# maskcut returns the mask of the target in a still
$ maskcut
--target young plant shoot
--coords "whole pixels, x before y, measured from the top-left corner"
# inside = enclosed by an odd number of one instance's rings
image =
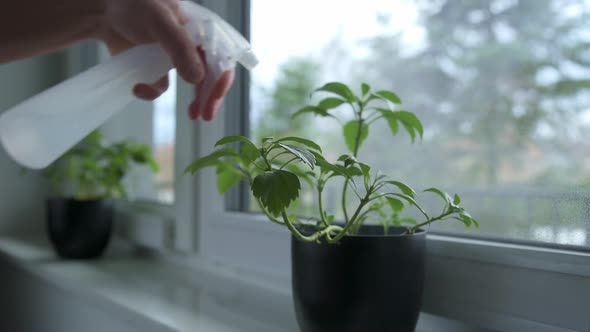
[[[478,227],[478,223],[461,205],[461,198],[457,195],[451,196],[438,188],[429,188],[424,191],[441,197],[444,207],[440,214],[430,214],[418,203],[416,191],[406,184],[395,180],[379,172],[374,172],[369,165],[358,160],[359,151],[368,137],[371,125],[377,121],[386,121],[392,134],[397,135],[402,127],[409,135],[412,142],[423,137],[423,127],[416,115],[407,111],[395,110],[402,100],[392,91],[372,91],[369,85],[363,83],[360,95],[355,95],[347,85],[333,81],[314,91],[331,95],[317,104],[304,107],[292,116],[296,117],[309,113],[317,116],[335,118],[342,126],[342,131],[349,153],[341,156],[333,163],[324,158],[321,147],[311,140],[299,137],[265,138],[257,145],[244,136],[227,136],[217,142],[217,150],[193,162],[186,171],[193,174],[206,167],[216,167],[219,192],[224,193],[244,180],[248,182],[253,195],[263,212],[271,222],[286,227],[299,240],[313,242],[323,240],[329,243],[338,243],[344,236],[356,234],[366,221],[373,220],[382,224],[386,234],[391,226],[406,226],[405,235],[409,235],[434,222],[450,219],[456,219],[468,227]],[[303,181],[317,190],[318,209],[312,232],[303,231],[303,222],[286,211],[299,197]],[[344,220],[336,225],[334,214],[324,210],[323,197],[325,185],[336,178],[343,178],[341,207]],[[334,114],[333,110],[343,105],[349,106],[353,119],[345,123]],[[415,207],[422,217],[420,221],[399,217],[404,207]],[[355,195],[355,204],[350,206],[349,195]],[[237,144],[239,149],[233,148]]]

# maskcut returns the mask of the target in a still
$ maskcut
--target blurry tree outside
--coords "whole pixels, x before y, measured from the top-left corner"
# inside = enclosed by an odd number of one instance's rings
[[[482,222],[482,229],[476,233],[500,237],[586,246],[590,240],[590,194],[587,187],[590,173],[590,32],[589,23],[590,5],[586,0],[428,0],[400,1],[417,13],[416,28],[422,30],[423,38],[409,43],[403,31],[390,32],[402,14],[396,6],[375,0],[366,4],[378,3],[374,15],[375,23],[383,27],[368,38],[359,39],[346,53],[350,41],[340,34],[328,40],[321,56],[317,56],[317,49],[309,49],[309,59],[293,58],[286,54],[279,73],[264,98],[269,106],[256,111],[262,121],[253,123],[254,136],[283,133],[289,124],[293,134],[317,138],[317,127],[310,123],[321,120],[308,117],[304,122],[290,123],[287,116],[309,101],[308,96],[313,88],[333,79],[344,80],[355,87],[364,81],[376,87],[397,91],[404,101],[403,107],[417,113],[424,122],[426,135],[423,142],[411,145],[408,136],[390,137],[386,126],[374,129],[367,144],[373,148],[360,157],[385,171],[416,186],[441,186],[459,192]],[[322,125],[321,136],[331,137],[328,142],[340,140],[341,134]],[[463,229],[443,224],[438,230],[458,232]],[[314,63],[307,77],[302,63]],[[341,145],[330,144],[325,148],[343,151]],[[337,58],[341,71],[327,60]],[[356,5],[337,2],[341,8]],[[254,19],[265,21],[261,13]],[[306,37],[300,32],[301,45]],[[330,24],[329,16],[321,24]]]

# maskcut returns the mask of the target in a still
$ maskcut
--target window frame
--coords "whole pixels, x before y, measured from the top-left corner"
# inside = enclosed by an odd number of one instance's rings
[[[506,331],[590,331],[590,314],[586,308],[590,308],[590,254],[585,252],[517,243],[509,243],[432,233],[428,235],[426,284],[424,298],[424,312],[456,320],[487,329]],[[204,260],[210,263],[253,273],[263,280],[284,280],[288,285],[290,266],[290,235],[286,230],[268,222],[261,216],[251,213],[227,210],[226,199],[216,193],[215,170],[208,169],[195,176],[193,181],[179,181],[183,191],[192,195],[191,206],[185,206],[186,211],[192,210],[194,223],[184,224],[176,231],[194,236],[193,240],[183,239],[197,250],[199,264]],[[247,80],[243,78],[237,81],[217,119],[210,123],[191,125],[191,142],[195,156],[209,153],[218,139],[228,132],[235,133],[236,128],[246,128],[244,123],[236,127],[235,120],[245,121],[247,112],[243,106],[247,104]],[[250,12],[241,7],[242,17],[236,18],[235,2],[227,0],[205,0],[201,2],[235,25],[244,28],[243,24],[248,21]],[[187,105],[178,98],[181,109]],[[188,92],[181,89],[181,95]]]

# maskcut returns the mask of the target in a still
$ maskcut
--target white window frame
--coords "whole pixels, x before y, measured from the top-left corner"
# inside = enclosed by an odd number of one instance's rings
[[[590,331],[590,253],[546,248],[540,246],[513,244],[432,234],[428,236],[427,264],[424,311],[430,313],[496,331],[533,331],[537,332]],[[182,207],[183,216],[177,224],[181,249],[196,248],[199,260],[255,272],[261,278],[289,280],[290,262],[290,237],[287,231],[266,221],[262,216],[248,213],[232,212],[225,209],[225,199],[216,192],[215,170],[208,169],[194,177],[194,181],[179,181],[179,194],[195,198]],[[209,153],[217,140],[225,134],[232,117],[228,105],[239,105],[244,101],[238,92],[230,95],[216,120],[210,123],[180,123],[181,127],[190,125],[190,137],[179,137],[180,141],[189,143],[196,156]],[[230,21],[235,14],[235,2],[228,0],[204,0],[204,4]],[[179,90],[179,107],[185,108],[193,92],[185,87]],[[184,155],[178,166],[190,163],[189,155]],[[234,90],[244,89],[243,82],[236,82]],[[266,50],[254,50],[259,52],[263,62]]]

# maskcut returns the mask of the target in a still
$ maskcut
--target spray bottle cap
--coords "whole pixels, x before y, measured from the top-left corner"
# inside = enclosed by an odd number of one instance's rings
[[[193,40],[196,44],[201,46],[208,56],[216,57],[215,60],[223,62],[226,70],[233,66],[238,62],[243,65],[246,69],[251,70],[258,64],[258,60],[256,56],[252,51],[249,42],[242,35],[227,22],[220,17],[215,13],[204,7],[198,5],[190,1],[185,0],[181,2],[181,6],[183,13],[189,20],[186,27]]]

